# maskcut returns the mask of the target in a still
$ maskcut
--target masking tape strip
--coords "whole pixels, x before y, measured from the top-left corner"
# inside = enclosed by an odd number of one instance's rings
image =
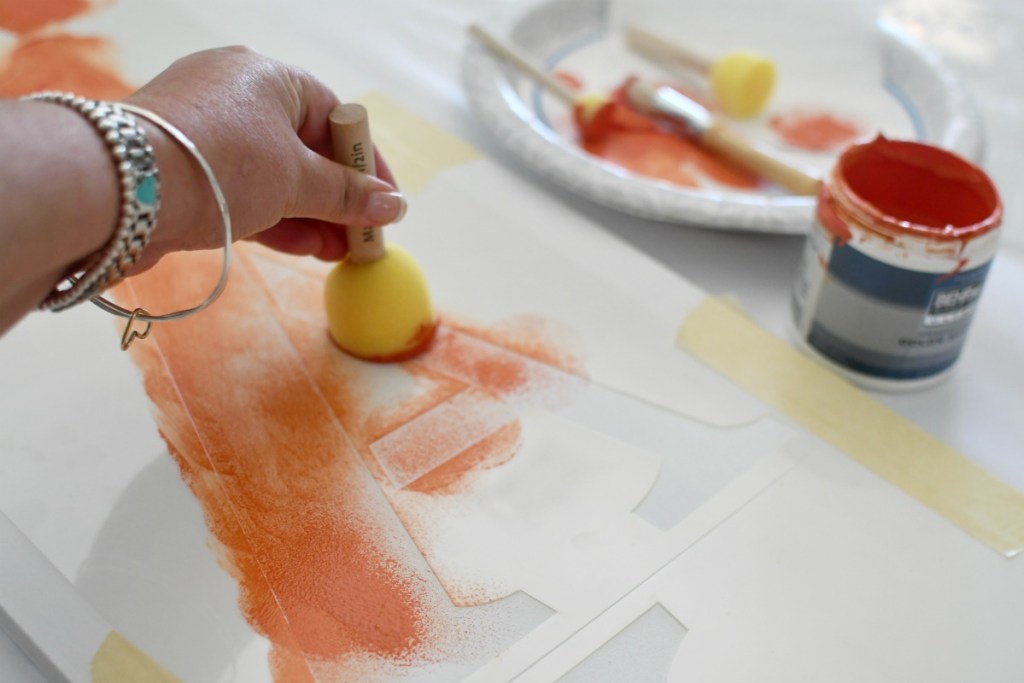
[[[110,631],[93,658],[90,669],[93,683],[123,683],[129,681],[133,683],[181,683],[180,679],[176,678],[129,641],[115,631]]]
[[[374,143],[381,152],[404,193],[414,194],[421,191],[439,174],[446,169],[475,161],[481,157],[480,152],[462,140],[381,93],[371,92],[359,98],[358,102],[367,108]]]
[[[725,300],[709,297],[687,315],[677,335],[677,345],[707,365],[929,507],[1008,558],[1024,550],[1024,493],[1010,486],[973,463],[968,458],[764,330]]]
[[[0,512],[0,628],[24,653],[47,680],[62,683],[180,683],[180,681],[122,636],[111,630],[110,626],[65,577],[9,518]]]

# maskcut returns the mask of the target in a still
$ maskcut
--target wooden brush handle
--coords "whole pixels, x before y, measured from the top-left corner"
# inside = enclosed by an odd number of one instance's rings
[[[776,158],[762,152],[753,147],[743,138],[725,127],[715,123],[699,137],[701,143],[725,157],[733,160],[762,177],[797,195],[816,195],[820,186],[820,180]]]
[[[469,32],[481,42],[496,55],[507,61],[528,75],[540,85],[562,100],[567,104],[573,105],[577,98],[576,94],[565,85],[550,74],[542,69],[528,57],[509,44],[502,41],[478,25],[470,25]]]
[[[645,29],[634,25],[629,25],[624,30],[627,46],[638,54],[663,65],[677,67],[689,71],[695,72],[705,77],[709,76],[713,62],[702,56]]]
[[[342,164],[376,177],[374,150],[370,134],[367,111],[362,105],[355,103],[349,103],[336,106],[328,116],[331,130],[334,160]],[[377,260],[385,254],[385,247],[381,228],[370,226],[346,226],[349,251],[348,260],[353,263],[367,263]]]

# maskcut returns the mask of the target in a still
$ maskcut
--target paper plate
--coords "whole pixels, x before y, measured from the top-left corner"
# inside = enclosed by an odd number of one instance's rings
[[[830,168],[839,149],[811,153],[785,144],[770,124],[772,118],[801,111],[835,113],[856,124],[863,135],[925,140],[977,161],[983,148],[979,117],[963,86],[943,68],[939,57],[893,24],[870,17],[843,16],[835,4],[804,0],[765,4],[738,0],[678,6],[676,19],[660,16],[655,24],[640,5],[619,6],[602,0],[555,0],[540,4],[516,22],[504,38],[547,68],[570,74],[582,82],[585,91],[606,93],[631,74],[666,80],[665,70],[629,52],[621,36],[625,23],[638,23],[663,34],[674,26],[686,26],[688,46],[712,55],[724,45],[754,49],[771,56],[779,71],[779,82],[768,110],[752,122],[726,121],[764,149],[822,175]],[[738,190],[708,182],[696,189],[638,175],[586,153],[578,146],[568,108],[515,69],[502,61],[473,39],[462,58],[462,78],[472,109],[501,145],[539,175],[560,186],[600,204],[647,218],[714,228],[797,234],[805,232],[812,218],[814,198],[790,196],[776,189]],[[772,16],[758,16],[771,5]],[[785,21],[787,14],[800,21]],[[657,14],[666,13],[662,2]]]

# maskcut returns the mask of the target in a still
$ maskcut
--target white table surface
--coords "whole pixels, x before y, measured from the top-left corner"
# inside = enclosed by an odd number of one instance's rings
[[[1024,289],[1024,194],[1019,185],[1024,172],[1024,50],[1024,5],[1017,0],[889,0],[882,8],[907,23],[946,58],[949,68],[964,79],[982,114],[989,145],[983,162],[1000,187],[1005,202],[1005,240],[992,271],[963,356],[952,378],[936,387],[916,393],[877,395],[889,406],[958,449],[1007,482],[1024,489],[1024,371],[1019,355],[1024,345],[1024,323],[1019,295]],[[536,192],[552,194],[589,218],[596,225],[622,239],[710,293],[734,295],[757,322],[770,331],[785,337],[790,285],[801,254],[802,238],[703,230],[639,219],[597,206],[539,182],[498,147],[469,112],[457,76],[468,22],[483,21],[498,25],[519,13],[528,3],[516,0],[485,4],[474,0],[433,0],[428,11],[422,4],[399,0],[379,0],[373,3],[351,2],[353,16],[361,16],[362,37],[355,38],[355,48],[365,48],[361,59],[348,65],[336,65],[338,74],[350,66],[356,91],[369,87],[403,93],[421,104],[420,113],[536,183]],[[33,683],[44,680],[0,632],[0,679],[9,683]],[[239,3],[231,37],[245,43],[245,24],[261,14],[290,14],[291,3],[263,1]],[[281,43],[290,60],[302,63],[302,46]],[[263,51],[274,53],[273,46],[257,45]],[[424,21],[433,34],[419,30]],[[222,11],[228,12],[232,2],[225,2]]]

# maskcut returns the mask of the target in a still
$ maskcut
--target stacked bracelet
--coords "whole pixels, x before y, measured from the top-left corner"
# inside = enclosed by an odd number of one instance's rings
[[[45,92],[29,96],[34,99],[63,105],[79,113],[93,125],[106,142],[118,173],[121,199],[117,228],[105,247],[90,259],[74,277],[69,279],[70,286],[55,288],[39,306],[43,309],[59,311],[96,296],[102,290],[115,284],[123,278],[127,269],[136,262],[147,244],[156,225],[159,205],[159,177],[152,149],[144,131],[133,116],[118,105],[56,92]]]
[[[57,288],[40,304],[40,308],[59,311],[88,299],[105,311],[128,319],[121,341],[121,349],[126,349],[134,339],[147,337],[152,322],[176,320],[198,313],[216,300],[226,285],[231,259],[232,227],[226,199],[209,164],[193,143],[178,129],[154,113],[135,106],[84,99],[67,93],[45,92],[26,97],[67,106],[85,117],[104,138],[114,159],[121,186],[121,204],[117,229],[107,245],[84,265],[78,272],[67,277],[68,286]],[[136,122],[136,116],[146,119],[164,131],[188,152],[198,164],[206,177],[219,210],[225,242],[220,276],[212,292],[199,304],[191,308],[153,316],[142,307],[129,311],[99,296],[100,292],[123,278],[127,269],[137,261],[156,225],[156,215],[159,208],[159,177],[153,152],[144,131]],[[147,326],[141,334],[132,328],[137,321]]]

